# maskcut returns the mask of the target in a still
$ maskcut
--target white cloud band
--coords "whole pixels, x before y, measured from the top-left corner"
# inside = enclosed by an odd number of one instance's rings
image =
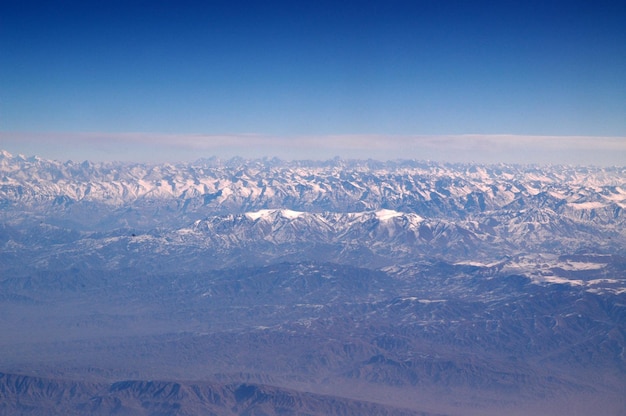
[[[275,156],[287,159],[327,159],[336,156],[347,158],[400,159],[424,159],[455,162],[508,163],[528,163],[626,165],[626,137],[563,136],[489,135],[417,135],[413,136],[381,135],[284,136],[280,137],[251,134],[231,134],[217,135],[195,134],[111,133],[70,133],[0,132],[0,147],[14,153],[20,153],[64,160],[97,160],[171,161],[192,160],[202,157],[216,156],[225,158],[235,156],[252,157]]]

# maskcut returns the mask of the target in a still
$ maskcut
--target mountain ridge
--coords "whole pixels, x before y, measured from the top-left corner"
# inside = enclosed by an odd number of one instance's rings
[[[626,384],[626,234],[626,168],[452,164],[411,161],[364,161],[286,162],[275,159],[203,160],[189,164],[67,163],[0,154],[0,313],[0,333],[11,334],[0,342],[0,370],[8,374],[41,374],[41,389],[55,391],[55,379],[90,382],[118,383],[114,392],[93,394],[80,403],[97,404],[104,415],[116,411],[180,414],[197,399],[179,399],[178,393],[211,380],[231,387],[219,395],[234,413],[247,414],[235,399],[249,396],[260,405],[248,414],[278,414],[287,402],[314,415],[333,403],[340,409],[354,409],[355,402],[375,402],[384,412],[397,405],[411,412],[469,416],[578,413],[620,415],[626,408],[622,393]],[[49,400],[40,392],[13,392],[7,401],[13,410],[23,400]],[[53,406],[73,406],[74,400],[62,394]],[[167,397],[149,398],[160,390]]]
[[[375,403],[309,393],[304,393],[277,387],[251,383],[231,384],[212,382],[192,382],[148,380],[126,380],[109,383],[104,383],[45,378],[23,375],[0,373],[0,397],[4,403],[0,405],[0,414],[5,415],[17,414],[78,415],[90,414],[167,415],[274,415],[284,414],[301,415],[350,415],[373,414],[384,416],[437,416],[433,413],[413,411]]]

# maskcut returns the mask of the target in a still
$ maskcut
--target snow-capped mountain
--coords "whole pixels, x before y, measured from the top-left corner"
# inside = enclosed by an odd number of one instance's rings
[[[329,259],[383,266],[436,256],[451,261],[479,261],[487,263],[524,254],[565,255],[584,252],[625,255],[626,168],[453,165],[409,161],[389,162],[335,160],[326,162],[282,162],[278,160],[204,160],[182,165],[104,164],[60,162],[11,155],[4,151],[0,157],[0,212],[4,229],[2,240],[5,253],[32,255],[45,265],[61,251],[80,255],[94,252],[94,258],[127,258],[126,249],[144,253],[144,259],[155,253],[171,253],[192,258],[201,252],[221,263],[243,256],[247,259]]]
[[[241,266],[260,266],[282,262],[328,262],[383,270],[401,279],[410,279],[423,265],[446,264],[483,273],[516,273],[537,284],[565,284],[595,293],[621,293],[626,290],[623,262],[626,252],[626,231],[624,211],[626,204],[626,168],[450,165],[408,161],[383,163],[371,161],[283,162],[276,160],[205,160],[190,164],[170,165],[63,163],[2,153],[0,161],[0,256],[3,271],[22,274],[23,270],[135,270],[176,273]]]
[[[201,160],[191,164],[64,163],[1,153],[0,158],[0,310],[0,333],[9,334],[0,343],[0,381],[16,409],[23,409],[22,403],[39,403],[47,409],[92,409],[103,414],[150,404],[152,409],[226,408],[236,412],[249,401],[286,412],[316,402],[314,414],[328,414],[326,403],[351,403],[351,414],[406,414],[395,410],[398,405],[411,414],[460,415],[473,408],[480,415],[519,414],[623,414],[626,365],[626,216],[626,168],[494,165],[454,165],[409,161],[384,162],[368,161],[287,162],[276,160]],[[224,390],[197,403],[197,393],[207,380]],[[196,394],[164,394],[161,385]],[[21,380],[32,387],[17,390],[11,380]],[[66,395],[67,385],[84,393]]]
[[[99,164],[49,161],[34,157],[12,156],[4,151],[0,156],[0,199],[4,207],[29,212],[65,213],[71,210],[84,213],[101,205],[107,206],[101,215],[113,223],[101,222],[102,226],[118,226],[124,222],[141,224],[141,218],[166,212],[179,217],[178,224],[183,225],[188,218],[201,219],[209,215],[251,212],[266,209],[285,209],[308,212],[360,212],[387,209],[416,214],[426,218],[464,219],[480,213],[507,210],[519,211],[527,208],[549,209],[562,216],[578,219],[609,223],[621,222],[626,204],[626,168],[605,168],[557,166],[547,167],[504,165],[487,166],[469,165],[450,165],[407,161],[395,162],[351,161],[336,160],[325,162],[283,162],[276,160],[205,160],[183,165],[153,165],[110,163]],[[162,222],[167,215],[151,222]],[[86,225],[93,226],[93,221],[85,221]],[[125,215],[123,210],[134,210]]]

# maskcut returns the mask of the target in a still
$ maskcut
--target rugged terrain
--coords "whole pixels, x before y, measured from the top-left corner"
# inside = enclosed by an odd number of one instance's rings
[[[626,168],[495,165],[454,165],[409,161],[384,162],[370,161],[285,162],[277,160],[210,159],[181,165],[101,164],[50,161],[1,153],[0,160],[0,346],[0,412],[7,414],[361,414],[519,415],[536,414],[620,415],[626,412],[626,181]]]

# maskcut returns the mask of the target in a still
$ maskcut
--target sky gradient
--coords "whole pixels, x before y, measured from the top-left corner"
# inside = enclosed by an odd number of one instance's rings
[[[0,149],[61,159],[142,160],[186,159],[216,155],[277,156],[286,158],[369,157],[375,158],[462,159],[491,162],[502,161],[613,164],[626,160],[626,1],[380,1],[201,2],[127,1],[36,2],[5,0],[0,3]],[[486,156],[478,142],[496,144]]]

